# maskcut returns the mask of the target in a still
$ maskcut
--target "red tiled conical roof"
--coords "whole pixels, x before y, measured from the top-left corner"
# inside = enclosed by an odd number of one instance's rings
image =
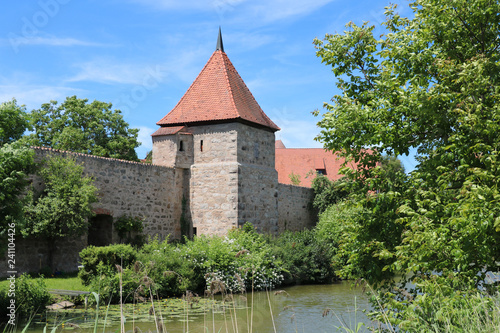
[[[235,120],[248,122],[276,131],[280,129],[262,110],[244,82],[223,50],[217,49],[212,55],[198,76],[176,106],[156,124],[162,126],[176,126],[197,123]]]

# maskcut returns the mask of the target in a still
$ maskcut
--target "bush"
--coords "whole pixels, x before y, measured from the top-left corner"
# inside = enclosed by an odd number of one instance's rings
[[[144,244],[145,238],[143,234],[143,219],[140,217],[122,216],[116,220],[114,224],[114,228],[116,231],[120,239],[120,243],[124,243],[139,247]]]
[[[312,204],[314,208],[318,209],[319,213],[324,212],[327,208],[348,197],[350,190],[350,184],[349,180],[345,177],[335,181],[332,181],[325,176],[319,175],[312,180],[312,188],[314,192],[314,198]]]
[[[43,277],[37,278],[31,278],[28,274],[24,274],[16,278],[15,282],[16,288],[15,292],[16,310],[16,323],[18,319],[26,319],[38,312],[44,312],[46,306],[50,304],[51,298],[44,281]],[[8,288],[3,288],[0,292],[0,314],[3,318],[7,318],[7,306],[9,306],[11,297],[8,294]]]
[[[204,277],[208,290],[213,283],[222,282],[227,291],[238,292],[250,289],[257,290],[272,289],[281,284],[283,280],[283,270],[280,262],[271,252],[271,248],[266,242],[263,236],[258,234],[251,224],[247,224],[241,229],[235,229],[230,232],[227,237],[197,237],[184,246],[184,257],[194,263],[196,271]]]
[[[152,290],[162,296],[178,296],[184,294],[187,290],[196,291],[203,291],[205,284],[204,278],[196,268],[194,263],[190,260],[186,260],[181,251],[181,245],[169,243],[167,240],[160,242],[156,239],[151,241],[143,247],[138,255],[138,260],[136,270],[153,281]]]
[[[283,262],[283,267],[285,271],[285,284],[329,283],[336,279],[336,275],[332,266],[332,257],[333,251],[332,244],[328,242],[321,242],[317,240],[315,231],[307,230],[297,232],[292,232],[288,231],[276,238],[270,239],[272,247],[272,253]]]
[[[133,247],[127,244],[116,244],[103,247],[90,246],[84,249],[79,253],[82,260],[83,269],[80,270],[78,274],[84,285],[89,285],[93,279],[101,275],[113,275],[116,271],[116,265],[119,265],[124,268],[130,267],[131,265],[135,263],[137,254]]]
[[[372,299],[372,303],[377,311],[370,314],[373,319],[388,324],[393,327],[397,327],[398,331],[413,332],[498,332],[500,328],[500,295],[498,290],[491,295],[477,289],[461,288],[465,286],[462,280],[453,273],[448,276],[442,276],[434,275],[418,281],[415,286],[418,293],[415,297],[401,292],[385,292],[379,296]]]

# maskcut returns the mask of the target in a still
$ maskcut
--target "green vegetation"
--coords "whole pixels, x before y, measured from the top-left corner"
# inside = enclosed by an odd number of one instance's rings
[[[26,130],[31,128],[28,120],[28,115],[25,111],[25,106],[17,106],[17,102],[14,98],[12,101],[6,102],[0,104],[0,147],[6,144],[11,143],[20,139]]]
[[[300,175],[296,174],[293,172],[288,175],[288,176],[293,185],[299,186],[301,183]]]
[[[76,291],[88,291],[89,287],[83,285],[82,280],[74,273],[69,274],[65,274],[57,275],[50,277],[43,276],[43,280],[47,289],[49,290],[52,289],[75,290]],[[0,290],[2,290],[8,286],[9,282],[8,280],[2,280],[0,283]],[[29,275],[33,278],[41,277],[41,275]]]
[[[312,230],[303,230],[305,231],[294,232],[286,231],[278,237],[271,237],[267,240],[271,246],[271,254],[280,261],[284,277],[283,284],[309,284],[330,283],[338,279],[331,265],[331,260],[334,247],[332,243],[320,241],[316,236],[316,232]]]
[[[59,105],[56,101],[43,104],[40,109],[33,110],[30,115],[31,121],[35,132],[29,135],[28,139],[32,145],[50,147],[56,149],[66,150],[99,156],[138,161],[135,150],[140,144],[137,140],[139,129],[130,129],[128,124],[124,121],[120,110],[112,110],[112,104],[96,101],[89,103],[87,99],[82,99],[72,96]]]
[[[33,151],[18,142],[26,129],[29,129],[28,117],[23,106],[18,106],[16,100],[0,104],[0,237],[0,249],[5,249],[8,231],[14,223],[23,219],[23,207],[26,202],[20,196],[25,190],[28,183],[28,176],[34,169]],[[16,232],[11,230],[11,234]]]
[[[23,220],[23,207],[27,203],[27,199],[20,196],[25,191],[28,184],[28,176],[34,169],[34,151],[17,143],[7,144],[0,147],[0,234],[1,238],[0,243],[0,249],[4,250],[6,245],[8,230],[11,229],[15,230],[13,234],[19,231],[12,227],[15,223]]]
[[[265,236],[257,233],[249,223],[242,228],[233,230],[225,237],[196,237],[192,240],[185,239],[183,243],[160,242],[156,239],[151,240],[140,249],[134,249],[131,245],[120,244],[103,247],[87,247],[80,254],[84,268],[80,271],[79,275],[85,285],[89,285],[91,289],[101,294],[102,299],[119,303],[120,285],[125,299],[128,301],[149,299],[151,293],[155,297],[178,296],[184,294],[189,290],[202,293],[206,290],[212,293],[225,292],[235,293],[250,290],[268,290],[284,284],[303,283],[324,283],[334,281],[336,277],[330,265],[330,244],[316,242],[314,230],[295,233],[288,232],[278,237]]]
[[[93,184],[93,180],[88,177],[83,177],[83,167],[77,164],[72,158],[55,156],[43,162],[43,166],[39,168],[37,173],[43,181],[44,188],[39,191],[28,193],[28,202],[24,208],[24,214],[25,220],[23,224],[19,224],[18,228],[24,237],[32,236],[41,237],[47,241],[49,252],[49,264],[52,269],[52,255],[54,251],[56,240],[68,236],[80,236],[87,232],[89,224],[89,217],[93,215],[91,204],[97,201],[97,189]]]
[[[140,246],[144,243],[143,226],[143,219],[140,217],[122,216],[116,220],[113,225],[115,230],[120,238],[120,242],[126,242],[124,243]]]
[[[45,306],[49,304],[51,297],[48,291],[43,278],[31,278],[26,273],[16,278],[15,285],[15,294],[16,318],[28,319],[31,316],[40,311],[45,311]],[[7,318],[7,314],[9,310],[8,307],[12,298],[9,296],[8,285],[3,283],[0,287],[0,316],[3,318]]]
[[[324,211],[317,234],[338,244],[334,258],[337,263],[337,273],[343,278],[363,278],[375,286],[380,286],[374,316],[402,331],[458,331],[468,316],[498,329],[498,322],[490,314],[498,312],[498,281],[485,285],[486,273],[499,271],[500,253],[500,206],[498,157],[500,128],[499,120],[500,54],[498,36],[500,32],[500,3],[483,0],[415,0],[410,5],[414,14],[413,19],[401,17],[394,6],[387,7],[385,26],[388,32],[377,39],[373,34],[374,26],[349,24],[343,34],[326,35],[325,40],[315,40],[318,55],[326,65],[332,66],[341,94],[334,96],[319,124],[322,130],[318,138],[330,150],[341,151],[347,159],[358,163],[356,170],[342,169],[349,182],[347,199]],[[387,159],[386,155],[406,155],[416,150],[419,164],[408,177]],[[388,278],[396,274],[404,277],[397,285]]]

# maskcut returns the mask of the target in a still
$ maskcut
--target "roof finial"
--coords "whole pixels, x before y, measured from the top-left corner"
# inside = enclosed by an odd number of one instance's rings
[[[221,28],[219,25],[219,31],[218,38],[217,42],[216,51],[220,50],[220,51],[224,52],[223,42],[222,39]]]

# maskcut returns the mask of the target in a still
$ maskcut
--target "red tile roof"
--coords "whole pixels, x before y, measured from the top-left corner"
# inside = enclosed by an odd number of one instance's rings
[[[275,131],[280,130],[278,126],[265,114],[230,61],[225,52],[216,49],[196,79],[175,107],[156,124],[164,126],[182,125],[192,123],[237,120],[243,120]]]
[[[283,143],[279,144],[277,140],[275,147],[275,167],[278,173],[278,179],[279,183],[292,184],[291,180],[289,176],[292,173],[299,176],[300,182],[299,186],[311,187],[312,180],[315,179],[316,171],[320,169],[325,170],[327,177],[332,180],[337,180],[343,176],[338,174],[344,159],[338,158],[336,154],[321,148],[284,148]]]
[[[186,128],[184,127],[186,126],[175,126],[171,127],[161,127],[150,136],[156,136],[169,135],[176,134]]]

